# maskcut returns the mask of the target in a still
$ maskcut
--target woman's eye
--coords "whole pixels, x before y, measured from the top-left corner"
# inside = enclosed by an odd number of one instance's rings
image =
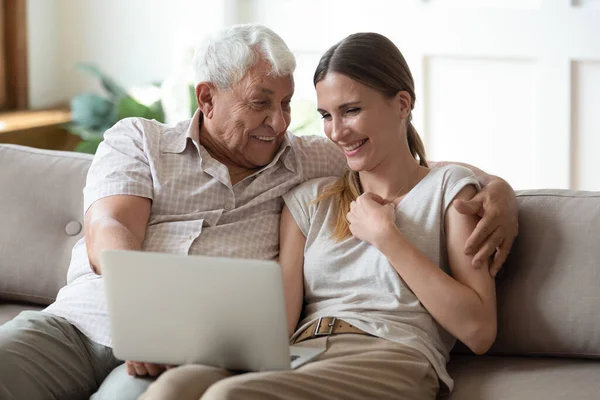
[[[331,117],[331,115],[329,114],[321,114],[321,119],[325,120],[329,120]]]
[[[355,115],[359,113],[360,112],[360,108],[351,108],[347,109],[346,113],[349,114]]]

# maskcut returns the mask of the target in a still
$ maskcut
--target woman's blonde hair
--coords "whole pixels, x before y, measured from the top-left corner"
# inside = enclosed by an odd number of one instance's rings
[[[322,56],[315,72],[313,81],[315,86],[331,72],[343,74],[357,81],[378,91],[388,98],[392,98],[402,91],[408,92],[411,98],[411,111],[414,107],[415,99],[414,82],[411,72],[403,56],[394,43],[384,36],[376,33],[357,33],[347,37],[333,46]],[[358,173],[349,169],[335,183],[325,188],[314,202],[318,202],[331,198],[334,206],[337,210],[336,226],[332,235],[333,240],[340,241],[351,236],[349,226],[346,217],[350,210],[350,203],[355,200],[361,195],[362,191]],[[409,115],[407,123],[407,140],[409,149],[413,157],[418,160],[421,166],[428,166],[425,156],[425,148],[418,134],[411,121],[413,116]]]

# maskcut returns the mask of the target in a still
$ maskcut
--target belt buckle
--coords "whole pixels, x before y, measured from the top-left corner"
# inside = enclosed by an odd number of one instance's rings
[[[313,335],[314,337],[327,336],[331,335],[333,332],[334,327],[337,319],[336,317],[332,317],[332,321],[328,324],[329,330],[328,332],[323,333],[319,333],[319,329],[320,329],[322,323],[322,319],[327,317],[320,317],[317,322],[317,327],[316,325],[315,331]]]

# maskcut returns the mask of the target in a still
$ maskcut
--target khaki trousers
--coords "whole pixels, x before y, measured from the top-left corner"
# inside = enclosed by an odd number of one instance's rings
[[[135,400],[145,391],[153,380],[149,378],[135,378],[127,375],[123,364],[113,356],[112,349],[93,342],[66,320],[47,313],[34,311],[24,311],[18,316],[0,327],[0,400]]]
[[[327,350],[314,361],[304,365],[295,370],[248,373],[237,375],[222,369],[199,365],[187,365],[169,370],[152,383],[140,400],[213,400],[246,399],[250,400],[281,399],[305,399],[310,400],[329,399],[383,399],[435,400],[439,388],[438,378],[432,366],[421,353],[409,347],[372,336],[357,334],[341,334],[302,341],[298,346],[326,346]]]

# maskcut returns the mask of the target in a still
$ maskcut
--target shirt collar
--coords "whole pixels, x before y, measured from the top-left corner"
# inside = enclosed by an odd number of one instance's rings
[[[165,132],[163,140],[163,144],[161,147],[161,151],[167,153],[182,153],[186,148],[190,140],[198,147],[200,142],[199,140],[200,134],[200,125],[203,118],[203,115],[198,108],[194,114],[191,120],[181,122],[169,131]]]
[[[292,142],[294,138],[291,132],[287,131],[282,142],[278,151],[271,162],[265,167],[261,170],[263,171],[275,165],[280,161],[281,161],[285,168],[295,174],[297,170],[296,165],[296,159],[293,150],[292,146]]]

